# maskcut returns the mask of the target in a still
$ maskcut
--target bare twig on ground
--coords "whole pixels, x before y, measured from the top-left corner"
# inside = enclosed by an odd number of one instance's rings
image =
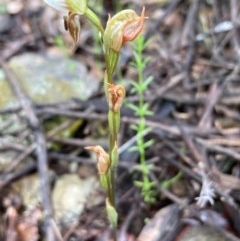
[[[181,39],[181,45],[184,46],[188,46],[187,48],[187,52],[184,69],[184,85],[185,87],[189,87],[191,77],[191,73],[192,65],[195,59],[196,41],[195,37],[196,35],[196,28],[198,17],[198,13],[201,1],[197,0],[193,0],[188,14],[186,22]]]

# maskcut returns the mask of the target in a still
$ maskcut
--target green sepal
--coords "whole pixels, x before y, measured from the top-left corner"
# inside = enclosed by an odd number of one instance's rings
[[[119,56],[119,52],[117,52],[108,46],[104,42],[104,47],[105,57],[107,72],[109,76],[112,76],[117,65]]]
[[[116,140],[119,131],[120,125],[120,112],[115,112],[111,110],[109,110],[108,117],[110,135],[112,135]]]
[[[114,122],[113,115],[113,111],[111,110],[109,110],[108,115],[108,119],[109,129],[110,135],[114,136],[115,125]]]
[[[117,167],[119,158],[118,149],[118,147],[116,143],[115,143],[114,147],[111,152],[111,168],[114,169]]]
[[[116,112],[114,112],[115,127],[116,134],[116,138],[117,140],[117,136],[119,132],[120,128],[120,111]]]
[[[117,227],[118,214],[117,214],[116,210],[111,204],[107,198],[106,201],[106,207],[108,219],[110,223],[113,227]]]
[[[108,176],[107,175],[109,174],[101,174],[100,177],[100,182],[102,186],[105,190],[107,193],[108,189]]]

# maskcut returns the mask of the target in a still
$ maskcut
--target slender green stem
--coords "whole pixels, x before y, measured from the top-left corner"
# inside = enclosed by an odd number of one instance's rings
[[[108,198],[110,203],[115,210],[116,210],[116,193],[115,195],[116,189],[116,183],[115,185],[116,179],[115,181],[116,173],[116,168],[113,162],[112,158],[112,154],[114,150],[115,144],[116,142],[117,144],[118,128],[118,122],[119,122],[118,118],[120,118],[120,113],[116,113],[112,111],[114,110],[109,109],[108,117],[109,127],[109,153],[111,165],[110,164],[109,177],[109,185]],[[112,85],[112,68],[109,72],[109,68],[106,72],[105,81],[104,85],[105,85],[106,98],[109,99],[109,92],[108,90],[111,83]],[[113,237],[114,241],[118,240],[117,239],[117,228],[114,224],[113,227]],[[108,58],[105,55],[106,59]]]
[[[104,29],[102,25],[98,16],[89,8],[88,7],[85,13],[84,13],[87,19],[95,26],[96,26],[99,31],[100,31],[101,35],[105,34],[104,33]]]
[[[112,192],[112,201],[111,199],[113,207],[117,208],[116,207],[116,199],[115,195],[116,197],[115,193],[116,189],[115,191],[116,187],[115,188],[116,184],[115,182],[116,182],[115,178],[116,174],[116,170],[114,169],[112,169],[111,172],[111,178],[112,190],[111,188]]]

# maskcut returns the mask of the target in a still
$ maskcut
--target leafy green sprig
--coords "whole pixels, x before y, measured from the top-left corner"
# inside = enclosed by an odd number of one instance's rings
[[[144,74],[144,70],[149,61],[149,58],[145,58],[143,55],[144,50],[149,43],[149,41],[145,41],[144,36],[139,36],[136,42],[132,44],[134,51],[133,50],[134,60],[131,64],[137,71],[138,76],[136,81],[131,81],[131,93],[137,94],[138,98],[138,102],[136,104],[132,103],[127,103],[127,106],[132,109],[137,117],[139,117],[139,123],[131,126],[133,130],[135,130],[137,134],[137,138],[136,145],[131,147],[129,151],[135,151],[139,152],[140,164],[134,167],[142,173],[142,180],[135,181],[135,185],[141,189],[141,194],[143,198],[146,203],[151,203],[155,201],[155,193],[154,188],[155,184],[150,180],[149,175],[152,165],[147,164],[146,159],[146,152],[149,147],[154,143],[152,139],[146,141],[144,138],[144,133],[148,132],[152,129],[146,126],[146,117],[154,114],[150,110],[149,105],[144,99],[145,93],[150,84],[153,80],[153,76],[148,76],[145,80],[143,74]]]

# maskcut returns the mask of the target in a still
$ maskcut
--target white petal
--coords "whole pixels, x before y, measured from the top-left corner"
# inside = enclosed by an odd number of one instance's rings
[[[87,0],[44,0],[46,3],[57,10],[64,12],[74,12],[80,14],[84,14],[87,8]]]
[[[52,7],[59,11],[66,12],[70,11],[69,10],[68,4],[67,4],[65,0],[44,0],[45,2],[46,3]]]

